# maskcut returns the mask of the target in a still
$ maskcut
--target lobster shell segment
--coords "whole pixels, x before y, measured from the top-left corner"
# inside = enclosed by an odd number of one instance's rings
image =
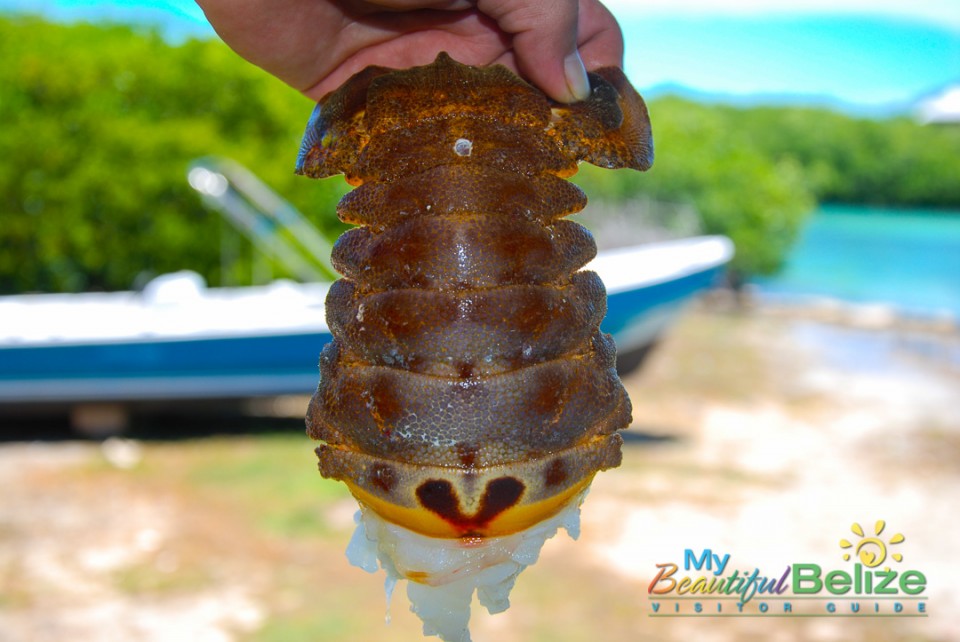
[[[564,180],[584,161],[605,167],[647,170],[654,157],[647,108],[618,68],[606,68],[590,74],[591,96],[572,105],[554,103],[503,66],[470,68],[441,53],[433,64],[406,70],[369,67],[320,102],[307,125],[296,172],[315,178],[342,173],[357,188],[341,200],[337,215],[357,227],[343,234],[334,248],[334,264],[344,277],[330,289],[326,314],[334,339],[320,355],[321,380],[307,416],[308,434],[322,443],[317,450],[322,475],[344,481],[360,502],[390,522],[432,537],[485,537],[512,534],[550,517],[582,493],[597,472],[620,464],[620,430],[630,423],[630,402],[615,372],[613,340],[599,331],[606,305],[604,287],[595,273],[580,270],[597,252],[588,230],[562,217],[581,210],[587,200],[580,189]]]

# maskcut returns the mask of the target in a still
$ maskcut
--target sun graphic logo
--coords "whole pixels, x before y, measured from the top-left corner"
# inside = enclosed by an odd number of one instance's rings
[[[851,532],[861,538],[855,545],[846,539],[841,539],[839,544],[842,549],[854,549],[852,554],[856,555],[864,566],[868,568],[876,568],[887,559],[888,547],[902,543],[906,538],[900,533],[896,533],[885,543],[880,537],[886,526],[885,520],[878,520],[875,525],[873,537],[866,537],[864,530],[860,524],[855,522],[851,527]],[[902,562],[903,556],[899,553],[893,553],[889,556],[897,562]],[[844,561],[850,561],[851,553],[846,551],[843,556]]]

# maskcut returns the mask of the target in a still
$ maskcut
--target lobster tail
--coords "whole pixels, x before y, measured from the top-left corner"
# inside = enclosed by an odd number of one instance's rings
[[[331,287],[326,310],[334,341],[321,353],[321,380],[307,416],[308,435],[323,442],[317,450],[322,475],[344,481],[359,501],[389,521],[431,537],[496,536],[518,532],[553,515],[587,487],[596,472],[620,464],[620,430],[630,422],[630,403],[614,369],[615,353],[611,338],[598,331],[606,306],[604,287],[594,272],[579,271],[597,252],[588,230],[562,218],[584,207],[584,193],[566,181],[582,160],[606,167],[649,168],[653,153],[646,107],[618,69],[608,68],[591,75],[592,97],[572,105],[555,104],[504,67],[472,68],[441,54],[432,65],[399,71],[369,67],[322,101],[309,122],[296,172],[317,178],[342,172],[356,188],[339,203],[340,219],[358,225],[337,240],[333,263],[345,277]]]

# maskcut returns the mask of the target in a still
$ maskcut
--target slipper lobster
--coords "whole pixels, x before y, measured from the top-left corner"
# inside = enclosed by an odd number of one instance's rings
[[[586,206],[585,193],[567,180],[583,161],[607,168],[648,169],[654,158],[649,120],[644,102],[617,67],[590,73],[591,95],[578,104],[557,104],[503,66],[470,67],[441,54],[429,65],[403,70],[369,66],[319,103],[308,124],[295,171],[315,179],[342,173],[354,188],[337,206],[339,219],[356,226],[338,238],[332,261],[344,278],[332,285],[325,307],[333,339],[320,354],[321,381],[308,409],[308,435],[322,443],[316,450],[322,476],[344,481],[360,504],[392,523],[433,538],[489,538],[519,532],[552,516],[584,492],[597,472],[620,464],[621,430],[630,423],[631,404],[616,374],[613,340],[598,329],[607,307],[604,286],[595,272],[579,271],[597,252],[588,230],[564,218]]]

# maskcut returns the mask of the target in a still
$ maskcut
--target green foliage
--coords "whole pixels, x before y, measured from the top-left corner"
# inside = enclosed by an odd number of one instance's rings
[[[333,206],[344,190],[343,181],[320,182],[294,177],[292,169],[302,130],[312,108],[311,102],[273,78],[247,64],[217,41],[192,41],[173,48],[154,33],[119,26],[55,25],[29,18],[0,18],[0,122],[0,158],[0,237],[0,292],[128,289],[137,275],[193,268],[215,283],[220,281],[219,237],[224,231],[218,215],[205,209],[185,181],[186,166],[196,157],[217,153],[239,160],[294,203],[323,229],[336,229]],[[249,272],[248,255],[226,269],[238,273]]]
[[[922,126],[904,118],[881,120],[858,119],[821,109],[785,108],[739,108],[701,105],[675,98],[662,98],[649,104],[658,156],[652,171],[642,177],[630,172],[608,172],[584,167],[578,180],[591,195],[622,201],[640,194],[661,200],[691,202],[700,212],[706,232],[730,235],[736,245],[735,276],[775,273],[815,201],[863,204],[957,208],[960,204],[960,129]]]
[[[774,159],[790,157],[800,164],[811,188],[819,201],[858,204],[956,208],[960,202],[960,128],[920,125],[906,118],[882,120],[856,119],[822,109],[780,108],[757,108],[749,111],[726,109],[725,113],[764,155]]]
[[[191,41],[173,47],[153,32],[120,26],[56,25],[32,18],[0,16],[0,197],[0,293],[130,288],[138,276],[188,268],[200,272],[212,283],[242,280],[250,271],[250,251],[231,259],[237,234],[203,206],[184,180],[186,167],[196,157],[218,155],[236,159],[281,193],[331,237],[343,228],[334,216],[334,204],[347,188],[343,180],[313,181],[294,176],[292,169],[304,124],[312,108],[310,100],[245,62],[218,41]],[[695,205],[708,232],[727,234],[737,243],[736,271],[741,275],[775,272],[814,201],[941,206],[960,206],[960,130],[922,127],[904,119],[885,121],[858,120],[824,110],[771,108],[747,110],[701,105],[667,97],[651,103],[658,160],[649,174],[584,168],[577,179],[593,198],[619,202],[642,196]]]
[[[705,232],[728,235],[736,245],[737,253],[732,266],[739,275],[768,274],[779,268],[805,217],[812,210],[814,203],[797,163],[789,159],[771,161],[718,110],[675,99],[663,99],[650,104],[657,158],[652,169],[643,175],[627,171],[610,172],[585,165],[576,179],[592,196],[622,200],[641,194],[658,200],[691,202],[701,214]]]

